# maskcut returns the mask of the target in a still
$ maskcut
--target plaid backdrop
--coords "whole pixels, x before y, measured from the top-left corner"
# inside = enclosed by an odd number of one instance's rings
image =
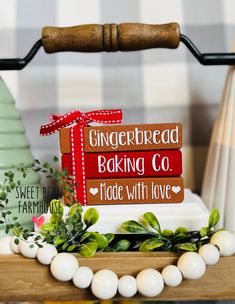
[[[76,108],[83,110],[118,107],[124,108],[124,122],[132,123],[182,122],[184,131],[183,168],[186,185],[195,190],[200,190],[207,150],[212,128],[225,79],[227,67],[203,67],[192,56],[183,44],[176,50],[168,50],[162,49],[128,53],[99,53],[95,54],[67,53],[48,55],[41,49],[32,62],[22,71],[1,72],[2,77],[15,97],[17,106],[22,113],[28,137],[35,157],[45,160],[58,153],[58,134],[47,138],[38,136],[40,125],[48,122],[48,113],[64,113]],[[231,0],[117,0],[42,0],[38,1],[24,0],[0,0],[0,57],[23,57],[41,35],[41,28],[46,25],[68,26],[86,23],[134,22],[155,23],[178,22],[181,26],[181,32],[189,36],[202,52],[227,52],[231,50],[235,34],[235,1]]]

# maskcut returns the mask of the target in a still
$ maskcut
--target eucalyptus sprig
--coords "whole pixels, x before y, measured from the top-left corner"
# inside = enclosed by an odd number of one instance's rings
[[[213,209],[210,214],[208,222],[208,226],[202,228],[198,231],[189,231],[184,227],[178,227],[175,231],[171,230],[162,230],[160,226],[159,222],[157,218],[153,213],[149,212],[144,213],[143,218],[143,223],[132,220],[124,222],[121,226],[121,231],[127,233],[139,234],[143,234],[147,237],[143,240],[137,242],[135,247],[144,252],[157,251],[171,251],[175,252],[184,251],[196,251],[204,244],[208,243],[213,235],[216,231],[215,227],[219,221],[219,212],[217,209]]]
[[[75,197],[75,193],[74,188],[76,188],[76,183],[75,178],[73,175],[69,175],[67,169],[65,168],[61,171],[62,170],[57,170],[48,162],[46,162],[42,164],[41,163],[38,159],[36,159],[34,164],[33,169],[36,172],[40,172],[44,174],[45,174],[46,178],[49,179],[55,180],[55,181],[61,192],[66,192],[70,194],[66,196],[66,202],[70,205],[78,202]],[[53,160],[55,164],[56,163],[58,162],[58,157],[54,156]]]
[[[9,201],[8,195],[13,191],[16,187],[21,185],[21,181],[18,179],[16,179],[16,175],[17,171],[23,178],[26,178],[28,170],[23,164],[20,164],[18,167],[12,166],[9,170],[4,173],[4,177],[0,185],[0,225],[4,225],[5,227],[5,233],[8,234],[10,230],[16,229],[20,229],[18,228],[22,226],[18,223],[18,219],[16,216],[12,216],[12,211],[7,209]],[[28,230],[22,228],[20,232],[25,234],[28,233]]]

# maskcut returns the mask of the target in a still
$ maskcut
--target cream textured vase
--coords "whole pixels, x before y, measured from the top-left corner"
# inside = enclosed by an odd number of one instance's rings
[[[29,144],[25,134],[24,128],[19,113],[16,109],[13,97],[6,86],[2,79],[0,77],[0,184],[2,184],[5,177],[4,174],[13,166],[17,167],[22,164],[29,169],[27,175],[24,179],[21,174],[15,170],[16,180],[21,180],[21,186],[9,194],[9,203],[7,207],[12,213],[12,217],[17,217],[19,222],[26,228],[33,228],[32,217],[34,215],[38,215],[43,213],[42,190],[40,183],[40,179],[38,174],[32,170],[32,167],[34,160],[29,148]],[[2,223],[0,226],[0,238],[4,233],[5,227]]]
[[[202,198],[209,209],[218,208],[221,215],[220,225],[231,231],[235,230],[235,67],[229,67],[225,84],[224,90],[217,117],[214,127],[208,154],[208,157],[205,171],[202,192]]]

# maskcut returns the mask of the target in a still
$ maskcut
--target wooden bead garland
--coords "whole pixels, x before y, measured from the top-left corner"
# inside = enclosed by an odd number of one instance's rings
[[[74,285],[79,288],[86,288],[90,286],[93,294],[100,299],[105,300],[113,298],[118,291],[121,296],[128,297],[134,296],[137,291],[143,295],[149,297],[155,297],[163,291],[165,285],[173,287],[179,286],[182,282],[182,278],[187,279],[197,279],[204,275],[206,266],[214,264],[219,260],[217,253],[219,248],[221,256],[225,255],[229,256],[235,254],[235,236],[231,233],[227,231],[218,231],[213,236],[212,242],[201,247],[198,253],[194,252],[186,252],[179,258],[177,266],[173,265],[166,266],[161,273],[154,269],[145,269],[139,272],[135,279],[133,276],[128,275],[122,276],[119,280],[115,273],[108,269],[104,269],[100,270],[94,274],[90,268],[84,266],[80,267],[78,262],[72,253],[60,253],[56,254],[56,248],[52,245],[45,244],[43,251],[47,261],[51,261],[50,269],[52,274],[57,280],[64,281],[73,280]],[[19,246],[14,246],[9,237],[3,237],[0,241],[3,249],[4,244],[11,249],[11,252],[7,249],[7,253],[16,253],[20,251],[20,253],[29,258],[36,258],[38,251],[40,250],[36,244],[31,248],[32,241],[20,241]],[[40,263],[45,261],[41,254],[37,256]],[[32,248],[32,255],[28,251]],[[48,262],[42,264],[50,264]],[[25,251],[25,246],[27,250]]]

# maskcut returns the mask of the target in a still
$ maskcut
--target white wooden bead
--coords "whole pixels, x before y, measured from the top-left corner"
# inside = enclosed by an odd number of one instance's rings
[[[116,295],[118,286],[118,278],[116,274],[112,271],[107,269],[103,269],[95,273],[92,280],[91,287],[92,293],[98,298],[103,300],[107,300],[112,298]]]
[[[136,280],[133,276],[127,275],[120,277],[118,284],[118,291],[120,295],[127,298],[131,297],[135,295],[137,291],[137,284]]]
[[[187,279],[197,279],[201,278],[204,274],[206,270],[206,265],[203,259],[198,253],[192,252],[185,252],[179,259],[177,265],[180,270],[182,273],[184,278]]]
[[[220,253],[221,256],[229,256],[234,254],[235,252],[235,238],[233,234],[227,231],[219,231],[215,233],[214,234],[209,242],[212,244],[218,246]]]
[[[11,248],[10,245],[12,238],[11,236],[5,236],[1,238],[0,241],[0,254],[12,254],[14,253]]]
[[[50,269],[52,274],[57,280],[62,281],[68,281],[72,279],[74,274],[76,270],[79,266],[79,264],[75,256],[69,253],[60,253],[55,256],[51,263]]]
[[[19,246],[20,251],[22,255],[28,258],[34,259],[35,257],[36,259],[37,253],[39,248],[38,245],[33,242],[22,240],[21,239]]]
[[[162,274],[164,281],[166,285],[172,287],[176,287],[180,285],[182,281],[182,274],[177,266],[173,265],[168,265],[163,269]]]
[[[164,287],[164,282],[161,273],[154,269],[144,269],[138,274],[136,278],[138,291],[143,295],[149,297],[153,297],[159,295],[162,291]]]
[[[211,244],[204,244],[206,245],[201,246],[199,250],[199,253],[200,255],[204,260],[207,265],[214,265],[219,261],[220,255],[219,251],[217,247]]]
[[[53,258],[58,254],[57,250],[55,246],[51,244],[44,244],[42,248],[39,248],[39,249],[37,253],[37,258],[40,263],[44,265],[50,265],[52,261]]]
[[[93,272],[92,271],[89,267],[83,266],[81,267],[79,267],[75,272],[73,278],[73,282],[76,287],[83,289],[89,287],[92,281],[93,276]]]
[[[13,252],[18,254],[19,252],[20,254],[20,247],[19,249],[20,242],[19,238],[15,236],[13,236],[10,242],[10,247]],[[17,245],[15,242],[16,238],[17,239],[19,240],[19,244]]]

